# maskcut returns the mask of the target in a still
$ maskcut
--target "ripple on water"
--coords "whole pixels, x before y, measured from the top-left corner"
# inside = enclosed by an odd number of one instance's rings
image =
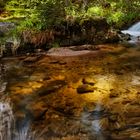
[[[21,124],[19,128],[16,127],[16,119],[13,113],[12,107],[10,103],[9,99],[4,99],[4,102],[2,98],[0,101],[0,140],[35,140],[37,139],[33,136],[35,136],[30,130],[30,125],[29,121],[26,121],[22,126]]]

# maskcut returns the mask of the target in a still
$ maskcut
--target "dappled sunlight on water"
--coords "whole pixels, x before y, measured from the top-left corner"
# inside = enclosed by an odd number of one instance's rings
[[[107,45],[99,51],[81,56],[66,57],[50,56],[45,56],[40,60],[35,62],[25,63],[23,58],[21,62],[17,59],[11,63],[8,61],[4,61],[5,65],[8,65],[7,74],[3,76],[4,82],[7,82],[6,86],[3,93],[7,93],[13,104],[13,111],[17,120],[26,120],[27,116],[31,120],[30,127],[37,132],[38,137],[37,140],[60,140],[58,139],[67,140],[102,140],[121,139],[123,140],[131,138],[138,139],[140,135],[139,131],[140,117],[140,86],[139,69],[140,64],[139,59],[140,55],[135,48],[124,48],[121,46],[114,46],[112,50]],[[24,133],[27,133],[28,128],[24,127]],[[137,53],[136,57],[134,54],[135,50]],[[18,64],[18,66],[14,66]]]

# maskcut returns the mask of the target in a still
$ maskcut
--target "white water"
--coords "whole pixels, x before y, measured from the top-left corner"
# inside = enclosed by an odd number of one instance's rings
[[[121,32],[124,34],[128,34],[134,37],[139,37],[140,35],[140,22],[137,23],[133,25],[129,28],[127,29],[129,30],[122,30]]]
[[[139,31],[140,33],[140,22],[139,22],[135,24],[128,29],[128,30],[133,31]]]

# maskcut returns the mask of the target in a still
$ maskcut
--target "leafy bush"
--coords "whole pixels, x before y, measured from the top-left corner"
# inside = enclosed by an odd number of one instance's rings
[[[39,12],[38,16],[39,20],[43,23],[42,25],[42,29],[47,28],[52,28],[54,26],[59,24],[59,22],[60,24],[63,19],[64,21],[65,16],[65,12],[64,8],[63,3],[62,1],[52,0],[54,1],[47,1],[46,3],[40,4],[38,8],[37,7],[38,14]]]
[[[90,16],[97,17],[95,16],[102,17],[103,15],[103,10],[101,6],[99,7],[100,6],[96,7],[98,6],[94,6],[89,8],[88,9],[86,14]]]
[[[111,26],[112,24],[116,24],[116,26],[119,26],[117,27],[121,26],[124,16],[124,12],[123,14],[121,11],[117,11],[112,13],[108,16],[107,20],[109,24],[110,22]]]

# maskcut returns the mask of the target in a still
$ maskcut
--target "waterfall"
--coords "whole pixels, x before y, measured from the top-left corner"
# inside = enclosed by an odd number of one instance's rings
[[[136,23],[129,28],[128,30],[131,31],[136,31],[140,32],[140,22]]]
[[[35,140],[34,136],[32,132],[30,132],[30,121],[25,121],[24,124],[23,124],[17,128],[16,125],[16,120],[13,113],[12,108],[10,104],[10,101],[0,101],[0,140]]]
[[[130,36],[137,37],[139,38],[140,36],[140,22],[136,23],[126,30],[124,30],[120,31],[124,34],[129,34]]]

